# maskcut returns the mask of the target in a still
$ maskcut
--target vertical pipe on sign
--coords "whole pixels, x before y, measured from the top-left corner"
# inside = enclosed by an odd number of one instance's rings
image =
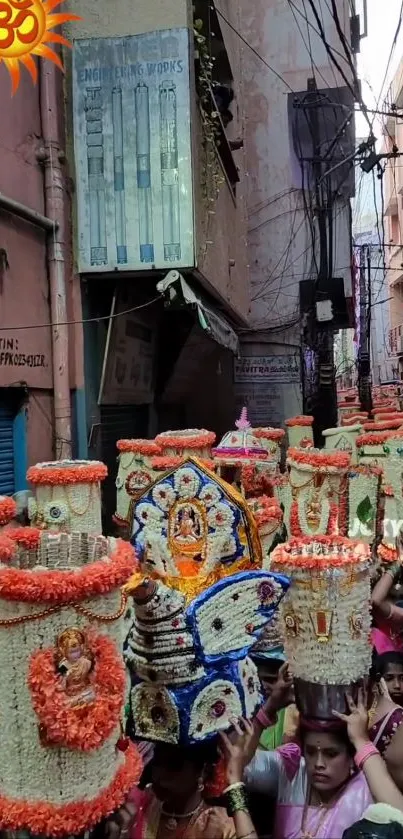
[[[118,264],[127,264],[126,227],[125,192],[124,167],[123,138],[123,125],[122,92],[122,88],[113,88],[112,93],[113,146],[114,168],[115,217],[117,261]]]
[[[44,145],[38,156],[44,167],[45,214],[58,224],[48,238],[47,253],[52,331],[52,346],[55,434],[55,456],[59,459],[70,458],[72,453],[71,408],[69,368],[69,335],[66,284],[65,244],[66,226],[66,210],[63,165],[65,156],[60,143],[59,120],[59,107],[63,100],[60,94],[58,79],[61,71],[50,61],[40,61],[40,104],[43,141]]]

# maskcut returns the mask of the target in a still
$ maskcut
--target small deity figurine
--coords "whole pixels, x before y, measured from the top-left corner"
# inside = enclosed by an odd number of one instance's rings
[[[199,535],[197,531],[197,523],[194,521],[191,508],[185,507],[180,511],[175,528],[174,536],[179,541],[187,543],[190,543],[198,541]]]
[[[94,659],[92,654],[89,650],[84,632],[78,628],[70,627],[63,631],[57,639],[57,646],[56,661],[57,669],[63,680],[63,688],[70,704],[85,704],[95,699],[95,693],[91,684],[91,674],[94,664]]]

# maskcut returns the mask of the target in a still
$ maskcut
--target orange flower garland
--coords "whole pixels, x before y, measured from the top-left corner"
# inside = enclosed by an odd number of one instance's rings
[[[252,430],[254,435],[257,439],[265,439],[277,442],[281,441],[285,435],[285,431],[283,429],[271,428],[257,428]]]
[[[0,563],[8,563],[14,558],[16,551],[15,547],[15,543],[4,534],[0,534]]]
[[[306,415],[301,415],[288,419],[286,419],[284,423],[286,427],[305,427],[312,426],[314,419],[312,416]]]
[[[205,432],[207,433],[185,436],[187,435],[170,436],[163,434],[158,435],[155,439],[156,444],[162,449],[173,448],[178,450],[183,449],[197,449],[211,447],[216,442],[216,436],[214,432]]]
[[[124,699],[125,683],[125,672],[123,662],[113,642],[105,635],[88,633],[88,648],[94,654],[95,665],[92,685],[95,692],[95,700],[85,705],[69,706],[66,701],[66,696],[61,685],[61,677],[55,670],[55,649],[51,648],[37,651],[31,656],[28,673],[28,683],[31,693],[33,707],[43,728],[45,742],[50,745],[68,748],[87,752],[99,748],[112,733],[118,724]]]
[[[397,550],[393,547],[385,544],[381,542],[378,546],[377,551],[378,558],[380,558],[383,562],[388,563],[392,563],[396,561],[398,556]]]
[[[117,539],[117,547],[111,555],[89,565],[69,571],[47,570],[39,571],[28,569],[4,568],[0,569],[0,597],[10,600],[31,603],[44,602],[54,604],[60,604],[83,600],[92,596],[105,594],[122,585],[126,582],[136,569],[135,555],[132,546],[128,543]]]
[[[341,469],[349,467],[351,457],[348,453],[340,452],[311,451],[302,451],[296,448],[289,448],[287,461],[303,465],[311,466],[316,469],[338,468]]]
[[[145,456],[153,456],[161,453],[161,447],[151,440],[141,439],[122,439],[117,441],[116,445],[119,452],[124,453],[138,453]]]
[[[5,496],[0,496],[0,526],[3,526],[7,524],[13,519],[14,519],[17,513],[17,506],[13,498]]]
[[[153,469],[158,470],[164,470],[173,469],[181,465],[184,461],[184,456],[157,456],[152,458],[151,464]],[[216,465],[214,461],[210,460],[200,459],[200,462],[205,466],[212,471],[214,471]]]
[[[66,468],[56,467],[49,467],[34,466],[29,469],[27,473],[27,480],[31,483],[35,485],[59,486],[64,485],[86,483],[97,483],[105,479],[108,473],[107,467],[102,463],[93,461],[82,466],[70,466]]]
[[[68,804],[57,806],[44,801],[29,802],[24,800],[12,799],[0,796],[0,830],[27,830],[33,835],[45,835],[59,837],[66,835],[78,835],[96,826],[103,819],[117,810],[124,802],[130,789],[139,782],[144,764],[134,744],[130,743],[124,755],[124,761],[110,786],[102,791],[93,799],[86,799]]]
[[[37,528],[29,527],[20,527],[18,528],[14,528],[6,531],[7,538],[11,540],[24,550],[34,550],[38,547],[42,531]]]
[[[400,429],[403,423],[403,420],[393,419],[378,422],[364,423],[363,427],[364,431],[375,432],[379,432],[397,429]]]
[[[368,433],[359,436],[356,441],[356,446],[359,447],[370,446],[383,445],[386,441],[390,439],[390,432],[379,432],[374,434]],[[396,437],[396,433],[392,436]]]

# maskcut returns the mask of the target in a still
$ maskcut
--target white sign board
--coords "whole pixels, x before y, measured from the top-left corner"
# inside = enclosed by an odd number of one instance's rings
[[[299,355],[289,356],[248,356],[234,361],[234,376],[236,401],[238,413],[245,405],[248,410],[248,416],[252,426],[282,426],[285,418],[302,413],[302,393],[300,363]]]
[[[117,38],[75,40],[73,52],[73,97],[74,143],[78,211],[79,271],[83,273],[122,270],[170,269],[194,266],[193,213],[190,105],[189,30],[183,28]]]

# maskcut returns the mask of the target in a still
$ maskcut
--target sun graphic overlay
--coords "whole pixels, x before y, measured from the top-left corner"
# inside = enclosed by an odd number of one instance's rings
[[[37,67],[34,56],[49,60],[56,64],[63,72],[63,66],[59,56],[49,45],[53,43],[71,48],[71,43],[60,34],[56,33],[51,30],[67,22],[75,20],[81,20],[79,16],[68,13],[53,13],[54,9],[65,0],[4,0],[0,0],[0,62],[4,62],[10,74],[12,82],[12,93],[14,94],[18,87],[20,79],[20,63],[25,66],[35,84],[37,80]]]

